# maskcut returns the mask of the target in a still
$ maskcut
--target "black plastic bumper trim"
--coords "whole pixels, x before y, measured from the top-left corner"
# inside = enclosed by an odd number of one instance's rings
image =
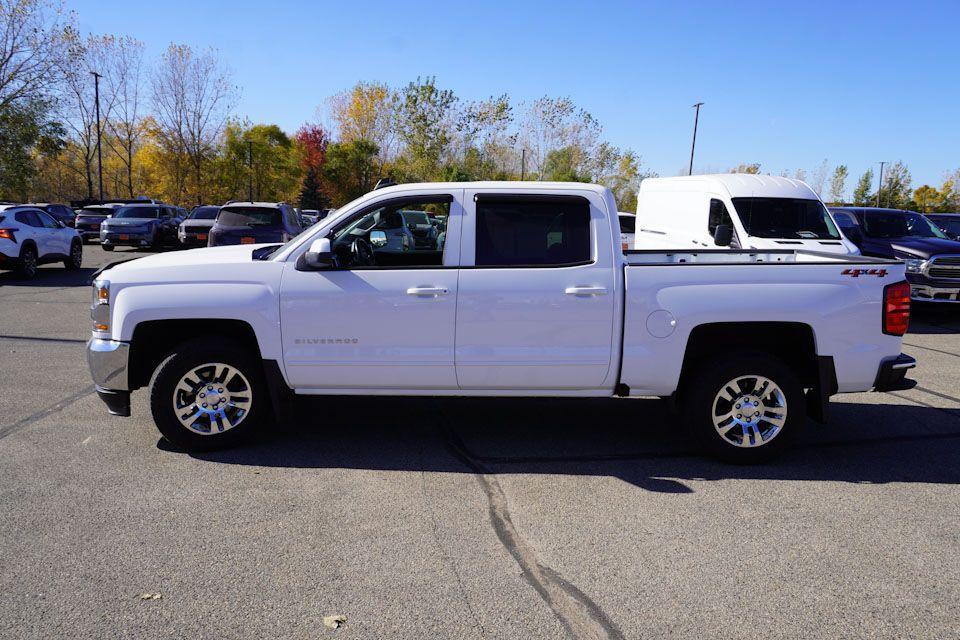
[[[131,415],[130,404],[130,392],[104,389],[100,387],[96,387],[96,391],[99,397],[106,405],[110,414],[115,416],[128,417]]]
[[[900,354],[895,358],[887,360],[881,363],[874,386],[876,391],[891,391],[901,389],[906,375],[906,371],[916,366],[916,360],[911,356],[904,354]]]

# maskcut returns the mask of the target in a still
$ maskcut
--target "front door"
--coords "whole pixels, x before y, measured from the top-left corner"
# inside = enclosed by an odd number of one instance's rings
[[[467,191],[458,300],[456,346],[457,375],[461,389],[546,390],[590,390],[612,385],[611,370],[616,292],[615,275],[621,267],[614,261],[613,246],[620,255],[618,239],[613,240],[607,207],[596,191],[573,192],[560,190],[554,195],[508,194],[479,190]]]
[[[458,284],[459,237],[462,214],[462,189],[438,192],[419,190],[363,207],[337,224],[328,234],[338,267],[321,271],[298,271],[290,263],[284,273],[281,290],[281,333],[285,369],[290,382],[299,392],[370,389],[408,391],[457,388],[454,360],[454,341]],[[415,244],[403,237],[394,237],[397,220],[409,212],[423,213],[444,226],[446,240]]]

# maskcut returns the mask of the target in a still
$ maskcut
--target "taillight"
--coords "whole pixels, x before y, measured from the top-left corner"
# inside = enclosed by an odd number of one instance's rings
[[[883,315],[883,333],[890,335],[903,336],[908,330],[910,314],[910,284],[905,281],[889,285],[884,288],[883,303],[884,308]]]
[[[14,233],[15,229],[0,229],[0,239],[6,239],[11,241],[16,242],[15,234]]]

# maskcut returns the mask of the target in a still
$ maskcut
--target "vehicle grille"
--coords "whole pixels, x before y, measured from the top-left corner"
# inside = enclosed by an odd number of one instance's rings
[[[931,260],[927,270],[928,276],[932,278],[951,279],[960,279],[960,256],[942,256],[936,257]]]

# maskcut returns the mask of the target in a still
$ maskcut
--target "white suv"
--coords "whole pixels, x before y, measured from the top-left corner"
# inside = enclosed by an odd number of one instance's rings
[[[36,273],[38,265],[46,263],[62,262],[67,269],[80,269],[82,262],[82,241],[77,231],[64,225],[45,212],[33,206],[15,205],[1,205],[0,210],[0,270],[16,269],[24,278],[32,278]]]

